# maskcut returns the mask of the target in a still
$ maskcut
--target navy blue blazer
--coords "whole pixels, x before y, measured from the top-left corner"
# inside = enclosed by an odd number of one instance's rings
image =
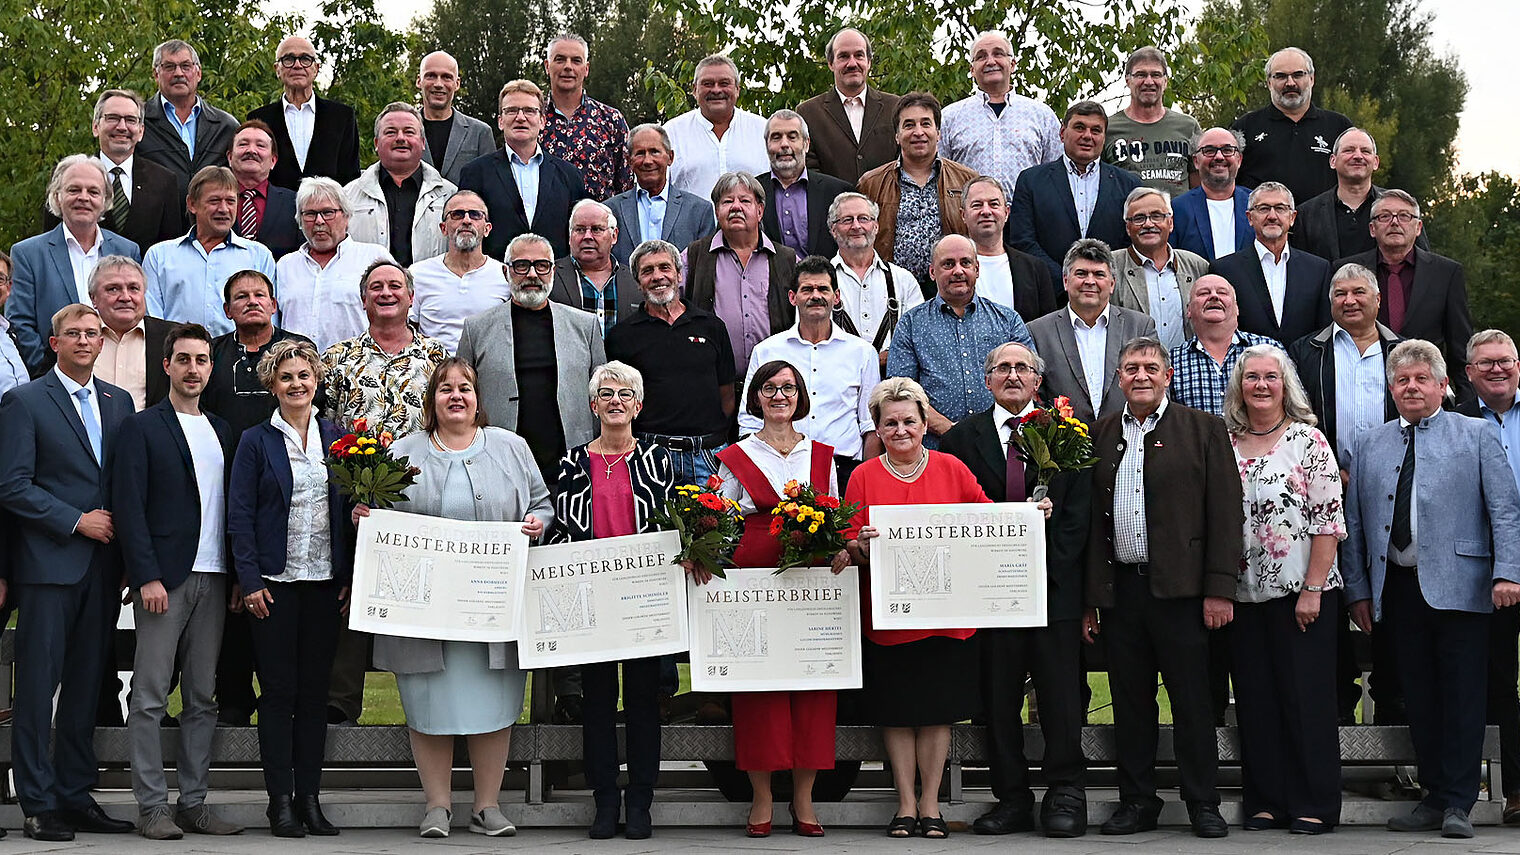
[[[539,168],[539,183],[536,211],[530,224],[508,160],[507,149],[503,148],[472,161],[461,168],[459,188],[478,192],[487,204],[492,230],[485,240],[485,254],[502,259],[508,243],[518,235],[530,232],[548,239],[557,258],[570,256],[568,229],[571,208],[579,200],[588,197],[579,171],[568,162],[545,153]]]
[[[286,570],[288,524],[293,482],[284,435],[267,420],[246,430],[239,441],[229,478],[227,526],[235,572],[245,594],[266,588],[264,576],[278,576]],[[349,515],[352,507],[330,477],[328,492],[333,578],[346,585],[352,577],[353,545]],[[344,433],[332,422],[318,418],[323,451]]]
[[[301,246],[306,240],[296,220],[295,192],[276,185],[271,182],[268,186],[265,213],[254,239],[266,246],[276,260]]]
[[[1239,329],[1290,343],[1325,328],[1332,322],[1328,292],[1332,269],[1327,260],[1296,248],[1290,249],[1282,321],[1277,319],[1253,241],[1247,248],[1221,258],[1211,264],[1210,272],[1224,277],[1234,286],[1239,312]]]
[[[74,531],[83,513],[107,507],[110,474],[121,423],[133,414],[133,401],[126,391],[96,379],[97,396],[93,399],[102,432],[102,461],[97,464],[84,425],[57,374],[51,370],[38,379],[9,390],[0,403],[0,507],[13,515],[12,578],[21,583],[71,585],[80,582],[90,570],[105,572],[113,583],[120,577],[120,552],[115,544],[101,544]]]
[[[1249,190],[1237,186],[1234,192],[1234,212],[1235,246],[1220,250],[1214,246],[1213,234],[1208,213],[1207,200],[1201,188],[1193,188],[1172,200],[1173,229],[1168,242],[1174,247],[1193,252],[1212,262],[1217,258],[1249,247],[1254,239],[1254,232],[1247,219]]]
[[[1062,285],[1061,262],[1073,243],[1084,236],[1101,240],[1115,250],[1128,247],[1129,239],[1123,220],[1125,198],[1141,182],[1133,173],[1106,163],[1099,163],[1099,191],[1086,235],[1081,233],[1064,157],[1054,161],[1027,168],[1019,173],[1010,205],[1010,214],[1004,237],[1019,249],[1040,259],[1050,270],[1058,304],[1065,305],[1066,299]]]
[[[35,378],[56,359],[47,344],[53,314],[66,305],[80,302],[75,285],[65,237],[65,226],[61,223],[49,231],[18,242],[11,248],[13,285],[11,296],[6,305],[6,314],[12,321],[20,354]],[[141,253],[137,244],[103,227],[100,231],[100,256],[120,255],[141,262]]]
[[[111,511],[130,586],[137,588],[158,579],[168,589],[177,588],[188,579],[197,554],[202,526],[200,493],[192,455],[180,421],[170,402],[166,399],[124,420],[118,432],[111,484]],[[232,458],[235,436],[229,424],[216,415],[205,413],[221,444],[224,458],[224,482]]]

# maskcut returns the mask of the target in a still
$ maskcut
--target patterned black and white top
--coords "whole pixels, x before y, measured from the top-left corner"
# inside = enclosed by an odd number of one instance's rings
[[[561,459],[552,499],[555,511],[555,524],[547,539],[553,543],[593,540],[592,488],[591,473],[592,457],[585,444],[572,449]],[[661,530],[649,520],[674,495],[675,477],[669,454],[663,446],[636,440],[634,450],[627,460],[632,487],[637,533],[647,533]]]

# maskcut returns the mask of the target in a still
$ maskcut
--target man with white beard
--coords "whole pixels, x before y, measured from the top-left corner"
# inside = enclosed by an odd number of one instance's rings
[[[492,228],[485,202],[473,190],[459,190],[445,201],[440,227],[447,248],[445,253],[418,262],[409,267],[416,285],[411,317],[423,334],[438,340],[452,352],[456,351],[464,321],[509,299],[510,293],[503,266],[485,255],[483,245]]]

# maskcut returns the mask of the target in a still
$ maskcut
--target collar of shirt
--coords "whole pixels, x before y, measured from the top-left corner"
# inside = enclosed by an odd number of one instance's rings
[[[420,345],[422,336],[418,327],[413,323],[409,321],[408,328],[412,336],[412,340],[394,354],[386,352],[373,338],[368,328],[358,337],[361,348],[381,356],[388,361],[398,359],[407,355]]]
[[[1268,114],[1269,120],[1296,123],[1289,117],[1279,108],[1274,104],[1269,103],[1270,110]],[[1311,105],[1299,121],[1302,122],[1310,121],[1318,118],[1322,112],[1319,108]]]
[[[126,336],[116,334],[108,325],[102,324],[102,336],[113,341],[119,342]],[[128,333],[139,332],[145,337],[145,319],[140,319],[138,323],[128,331]]]
[[[548,113],[567,119],[572,119],[577,115],[589,109],[588,100],[588,96],[583,92],[580,100],[577,104],[575,109],[568,115],[559,111],[558,107],[553,105],[552,97],[550,100],[551,109]]]
[[[1433,414],[1420,420],[1417,427],[1421,430],[1425,430],[1429,429],[1433,422],[1441,416],[1442,410],[1438,408]],[[1413,423],[1407,420],[1404,416],[1400,415],[1398,420],[1402,429],[1408,427]]]
[[[1395,262],[1391,263],[1386,262],[1380,251],[1378,258],[1378,266],[1381,271],[1395,274],[1399,273],[1407,266],[1411,267],[1415,264],[1416,258],[1416,250],[1412,246],[1408,253],[1402,258]]]
[[[992,417],[994,426],[999,435],[1000,445],[1007,446],[1012,436],[1014,428],[1008,424],[1009,419],[1021,419],[1036,408],[1032,398],[1018,414],[1014,414],[995,402],[992,409]]]
[[[728,246],[723,232],[720,228],[713,236],[709,245],[709,251],[716,252],[723,249],[733,252]],[[775,255],[775,246],[767,235],[762,230],[759,235],[759,244],[758,249],[762,250],[769,254]]]
[[[56,377],[61,380],[66,394],[73,398],[79,389],[88,387],[91,392],[91,400],[95,401],[98,397],[98,390],[93,375],[87,383],[83,385],[79,384],[69,377],[55,364],[53,371]]]
[[[1146,421],[1158,422],[1162,418],[1169,403],[1169,399],[1164,393],[1160,400],[1157,408],[1153,414],[1143,421],[1135,417],[1131,412],[1128,403],[1125,404],[1123,411],[1123,419],[1131,423],[1139,423],[1143,424]]]
[[[1074,331],[1093,330],[1100,328],[1107,329],[1112,302],[1103,309],[1094,325],[1089,326],[1068,306],[1067,312]]]
[[[1159,271],[1166,269],[1175,269],[1176,256],[1169,244],[1164,244],[1167,250],[1167,257],[1165,262],[1158,267],[1150,257],[1141,255],[1133,246],[1127,248],[1133,261],[1143,268]]]
[[[544,153],[541,146],[536,149],[535,154],[526,161],[522,160],[515,151],[508,147],[507,152],[509,161],[513,163],[525,166],[532,165],[538,165],[542,163],[544,159]]]
[[[346,246],[353,241],[352,235],[346,237],[336,245],[332,258],[328,261],[327,266],[330,266],[339,261],[344,255]],[[298,251],[299,255],[303,257],[312,264],[322,267],[311,255],[309,242],[301,245]]]
[[[837,325],[830,322],[828,336],[823,340],[816,343],[817,346],[825,346],[833,342],[842,340],[848,333],[843,333]],[[788,340],[811,346],[815,344],[803,338],[800,333],[800,322],[795,324],[788,330],[784,334]]]
[[[847,105],[852,99],[858,99],[862,108],[865,106],[866,96],[869,88],[863,90],[857,96],[848,96],[836,87],[835,90],[842,104]]]
[[[664,200],[669,200],[669,182],[667,177],[666,183],[660,188],[659,192],[652,194],[641,186],[636,186],[636,198],[641,201],[645,201],[649,200],[653,197],[657,196]]]
[[[928,302],[936,307],[939,312],[954,315],[954,310],[943,297],[936,293],[934,297]],[[968,318],[974,314],[979,304],[983,298],[979,295],[973,294],[972,298],[967,304],[965,308],[966,312],[964,316]]]
[[[304,444],[300,433],[284,419],[278,406],[271,415],[270,422],[285,438],[292,442],[298,447],[304,446],[309,452],[314,448],[321,449],[320,429],[316,412],[311,413]]]
[[[1079,168],[1071,158],[1067,155],[1063,153],[1062,158],[1065,164],[1066,170],[1071,174],[1081,178],[1089,178],[1097,171],[1099,161],[1095,160],[1089,163],[1086,168]]]
[[[219,244],[210,251],[218,251],[232,247],[250,249],[256,241],[238,235],[234,232],[229,232]],[[186,235],[177,241],[182,245],[193,245],[198,251],[202,251],[202,247],[196,236],[196,229],[192,226]]]
[[[135,154],[129,154],[127,158],[118,164],[113,161],[103,152],[99,152],[98,159],[107,172],[109,182],[111,177],[110,173],[113,168],[121,168],[123,171],[123,181],[130,184],[133,174],[133,166],[135,159]]]
[[[175,123],[179,123],[178,117],[175,106],[161,92],[159,96],[165,116]],[[201,112],[204,99],[197,94],[195,103],[192,107],[189,121],[197,118]]]
[[[281,99],[282,111],[287,114],[294,112],[298,113],[305,112],[315,116],[315,94],[300,105],[296,105],[290,102],[287,96],[282,94]]]
[[[1271,250],[1262,244],[1258,238],[1253,243],[1258,260],[1263,263],[1272,255]],[[1273,262],[1278,265],[1286,264],[1290,258],[1291,248],[1291,244],[1285,243],[1283,247],[1280,260]]]
[[[87,256],[99,253],[101,246],[101,234],[99,226],[95,226],[95,237],[90,250],[85,250],[82,245],[68,228],[64,228],[64,233],[66,246],[77,250]]]
[[[842,254],[837,253],[830,261],[839,275],[848,275],[851,280],[863,284],[865,279],[857,278],[853,269],[848,263],[843,260]],[[868,268],[867,277],[870,269],[878,270],[885,276],[890,278],[891,272],[884,260],[873,249],[873,256]]]
[[[1487,404],[1481,397],[1478,399],[1479,405],[1480,413],[1488,413],[1498,422],[1502,425],[1505,418],[1514,414],[1517,412],[1517,407],[1520,407],[1520,390],[1517,390],[1514,401],[1509,409],[1504,414],[1500,414]]]
[[[266,177],[266,179],[251,187],[245,187],[240,184],[238,190],[240,197],[243,192],[251,190],[257,197],[268,198],[269,181]]]
[[[940,171],[941,158],[936,156],[931,166],[930,175],[929,179],[923,187],[926,188],[936,181]],[[919,186],[909,178],[902,168],[902,161],[900,157],[895,163],[898,172],[899,182],[906,181],[913,184]]]
[[[808,175],[806,168],[804,169],[790,187],[783,187],[780,177],[773,170],[769,173],[777,192],[785,192],[798,185],[807,185]]]

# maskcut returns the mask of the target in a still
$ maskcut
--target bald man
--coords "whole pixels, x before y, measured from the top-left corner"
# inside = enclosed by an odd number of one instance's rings
[[[423,159],[439,171],[447,181],[458,186],[462,168],[472,160],[492,153],[497,145],[493,131],[487,123],[467,115],[455,108],[454,101],[460,86],[460,69],[454,57],[444,51],[435,51],[424,56],[420,63],[416,86],[421,94],[425,144]]]
[[[274,70],[284,90],[280,100],[252,111],[247,118],[262,120],[275,131],[278,158],[270,175],[271,184],[295,191],[304,177],[330,177],[343,186],[360,175],[358,130],[354,111],[350,106],[315,96],[314,86],[322,64],[312,43],[304,37],[290,36],[281,41],[275,51]]]

